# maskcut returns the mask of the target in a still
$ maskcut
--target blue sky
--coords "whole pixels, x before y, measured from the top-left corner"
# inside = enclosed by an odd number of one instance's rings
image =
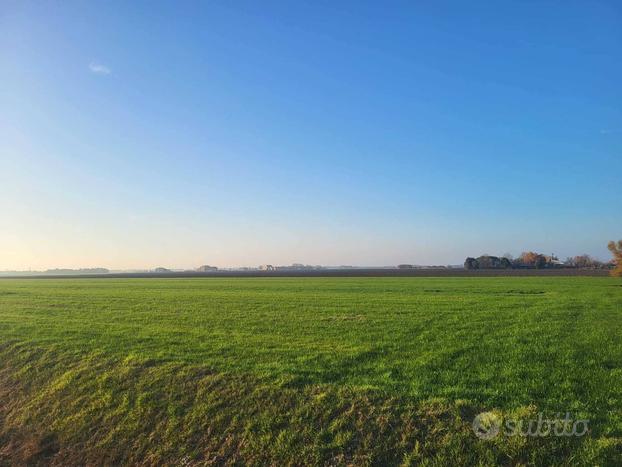
[[[606,241],[622,237],[622,181],[622,7],[619,2],[330,2],[4,2],[0,6],[0,246],[0,269],[103,266],[113,268],[224,266],[291,263],[376,265],[461,263],[466,255],[518,253],[530,249],[564,256],[587,253],[607,259]]]

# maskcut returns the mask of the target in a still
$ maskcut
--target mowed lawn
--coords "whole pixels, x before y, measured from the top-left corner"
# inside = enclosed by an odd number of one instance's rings
[[[90,279],[0,280],[0,463],[128,463],[184,465],[233,463],[294,464],[516,464],[616,465],[622,463],[622,281],[611,278],[566,277],[428,278],[366,278]],[[470,428],[474,415],[491,410],[505,418],[531,419],[569,412],[574,419],[589,419],[589,433],[582,437],[498,437],[492,440],[479,440]]]

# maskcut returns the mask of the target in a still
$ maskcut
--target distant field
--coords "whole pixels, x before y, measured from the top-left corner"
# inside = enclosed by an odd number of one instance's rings
[[[183,465],[237,463],[302,464],[516,464],[618,465],[622,464],[622,281],[606,277],[274,278],[96,279],[2,279],[0,287],[0,463],[135,463]],[[493,411],[505,419],[528,419],[568,412],[576,419],[589,419],[589,433],[582,437],[499,437],[492,440],[477,439],[470,426],[474,416],[483,411]]]

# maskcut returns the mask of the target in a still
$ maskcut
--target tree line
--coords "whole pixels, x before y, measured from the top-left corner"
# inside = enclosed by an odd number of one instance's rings
[[[554,255],[546,255],[532,251],[524,252],[517,258],[514,258],[509,254],[499,257],[486,254],[476,258],[472,257],[467,257],[464,263],[464,268],[468,270],[489,269],[523,269],[527,268],[534,269],[557,268],[598,269],[609,269],[612,276],[622,276],[622,240],[615,242],[611,241],[608,246],[613,256],[612,260],[608,262],[603,262],[588,255],[581,255],[567,258],[565,261],[561,261]]]

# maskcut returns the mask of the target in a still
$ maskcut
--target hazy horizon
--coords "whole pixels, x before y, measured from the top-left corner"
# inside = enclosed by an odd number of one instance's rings
[[[418,266],[454,266],[461,265],[468,256],[477,257],[483,255],[503,256],[508,254],[515,258],[519,257],[521,252],[514,254],[507,251],[503,253],[484,252],[473,254],[465,254],[464,257],[452,262],[435,261],[427,262],[401,260],[390,262],[361,263],[357,262],[323,263],[315,261],[306,261],[294,260],[283,262],[269,261],[232,264],[209,262],[199,262],[183,265],[176,263],[173,267],[168,263],[157,263],[146,265],[137,265],[130,267],[113,267],[108,264],[102,263],[69,265],[65,264],[22,268],[1,268],[0,272],[16,272],[41,271],[59,269],[84,269],[103,268],[115,271],[146,271],[161,267],[173,270],[194,270],[204,265],[215,266],[221,269],[256,268],[263,265],[284,266],[290,266],[296,264],[301,264],[306,266],[339,267],[345,266],[358,268],[373,267],[395,267],[401,264],[408,264]],[[554,254],[562,261],[569,257],[587,253],[580,253],[564,255],[538,250],[542,255]],[[590,255],[596,259],[607,263],[611,258],[605,255],[601,257]]]
[[[292,263],[363,266],[461,264],[465,257],[532,250],[564,258],[585,253],[608,261],[607,241],[621,239],[622,157],[622,8],[618,2],[542,4],[472,2],[436,4],[353,2],[196,4],[130,3],[65,2],[43,3],[7,1],[0,8],[0,144],[0,270],[103,267],[111,269],[195,268],[203,264],[226,267]]]

